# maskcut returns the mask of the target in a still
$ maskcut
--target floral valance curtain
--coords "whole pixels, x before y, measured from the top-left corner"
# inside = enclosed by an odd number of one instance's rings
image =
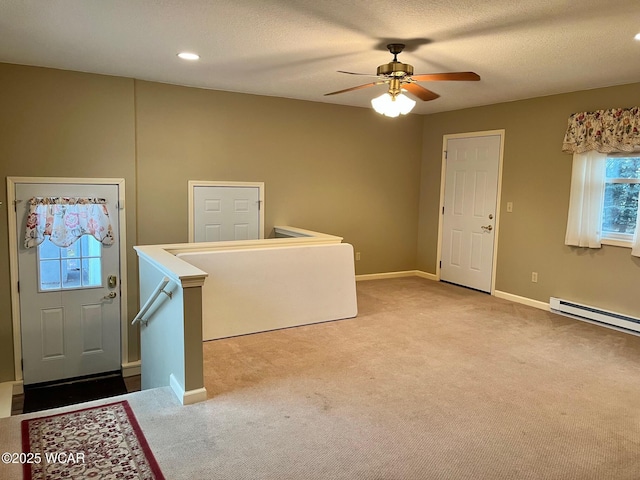
[[[570,153],[583,153],[589,151],[596,151],[602,153],[625,152],[632,152],[640,147],[640,107],[631,108],[622,108],[576,113],[569,117],[568,126],[563,143],[563,152]]]
[[[600,248],[602,236],[602,218],[605,193],[607,154],[640,152],[640,107],[631,107],[577,113],[570,116],[562,150],[573,155],[572,179],[566,236],[565,245],[593,248]],[[631,243],[632,255],[640,257],[640,212],[636,220],[635,232]]]
[[[83,235],[91,235],[106,246],[114,243],[114,236],[105,199],[97,198],[67,197],[34,197],[29,200],[29,211],[26,224],[25,247],[29,248],[34,247],[43,242],[46,235],[50,236],[50,241],[60,247],[68,247]]]

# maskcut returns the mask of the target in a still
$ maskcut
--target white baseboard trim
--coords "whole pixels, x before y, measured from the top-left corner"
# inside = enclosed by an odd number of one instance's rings
[[[138,361],[126,363],[121,365],[122,376],[125,378],[128,377],[139,375],[141,374],[141,362],[139,359]]]
[[[20,381],[8,382],[9,383],[13,383],[13,395],[20,395],[24,393],[24,385],[22,380],[18,380]]]
[[[207,399],[207,392],[205,387],[189,391],[185,391],[173,374],[170,374],[170,385],[174,393],[182,405],[188,405],[196,403],[203,401]]]
[[[423,278],[434,280],[437,280],[437,275],[417,270],[411,270],[409,271],[402,271],[370,274],[356,275],[356,281],[364,281],[386,279],[407,277],[416,276]]]
[[[364,281],[397,278],[408,277],[415,276],[435,281],[439,281],[438,275],[418,270],[411,270],[409,271],[404,271],[381,273],[372,274],[356,275],[356,281]],[[509,293],[497,290],[494,290],[493,294],[495,297],[526,305],[546,311],[550,311],[550,305],[545,302],[539,301]]]
[[[0,384],[0,418],[7,418],[11,416],[13,395],[14,382],[5,382]]]
[[[173,374],[170,374],[170,385],[174,393],[180,402],[183,404],[183,399],[185,392],[185,391]]]
[[[423,278],[435,281],[439,281],[438,275],[430,273],[418,270],[415,270],[415,275],[421,278]]]
[[[183,395],[183,400],[182,405],[188,405],[198,403],[207,400],[207,391],[205,387],[197,389],[188,391]]]
[[[549,303],[544,302],[535,300],[529,298],[516,295],[501,291],[495,290],[494,295],[495,297],[503,299],[522,304],[543,310],[550,311],[550,307]]]

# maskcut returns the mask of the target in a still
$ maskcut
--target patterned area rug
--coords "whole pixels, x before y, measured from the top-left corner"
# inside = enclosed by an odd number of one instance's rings
[[[22,437],[24,461],[24,478],[28,480],[69,479],[78,480],[82,479],[165,480],[134,415],[127,401],[122,401],[109,404],[56,415],[25,420],[22,421]]]

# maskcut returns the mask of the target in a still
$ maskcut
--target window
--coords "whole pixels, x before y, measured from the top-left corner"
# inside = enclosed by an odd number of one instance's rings
[[[610,240],[631,245],[636,228],[640,187],[640,156],[609,156],[606,160],[606,171],[604,183],[604,194],[602,216],[602,237],[603,241]]]
[[[565,245],[600,249],[602,243],[631,248],[631,255],[640,257],[640,218],[638,214],[638,202],[640,187],[640,107],[610,109],[575,113],[569,116],[567,130],[563,141],[562,152],[573,154],[571,185]]]
[[[102,286],[101,273],[101,243],[92,236],[84,234],[80,239],[68,247],[64,248],[54,245],[47,236],[43,242],[38,245],[38,265],[39,291],[49,291],[84,288],[98,287]]]

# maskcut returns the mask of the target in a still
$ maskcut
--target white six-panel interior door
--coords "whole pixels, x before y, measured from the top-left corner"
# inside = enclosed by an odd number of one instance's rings
[[[209,242],[233,240],[247,240],[264,238],[263,223],[263,209],[264,187],[262,183],[220,182],[199,182],[191,181],[189,185],[189,242]]]
[[[447,138],[445,146],[446,155],[444,169],[441,241],[440,280],[491,293],[497,225],[496,221],[502,136],[494,135]]]
[[[20,327],[23,380],[25,385],[71,378],[117,370],[121,369],[121,312],[120,231],[118,206],[120,185],[37,183],[15,183],[15,225],[18,267]],[[24,248],[25,227],[29,198],[43,196],[78,197],[97,197],[106,199],[115,239],[114,244],[106,246],[86,235],[68,248],[55,247],[47,238],[39,247]]]

